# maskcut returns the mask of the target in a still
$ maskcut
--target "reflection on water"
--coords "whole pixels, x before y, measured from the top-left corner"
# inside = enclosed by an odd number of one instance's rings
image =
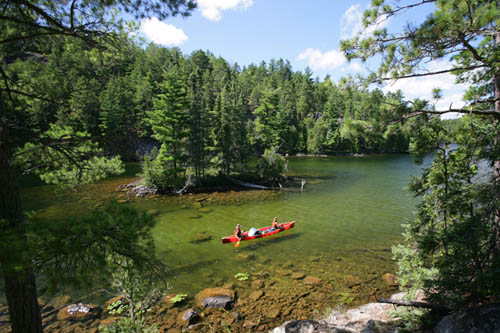
[[[389,248],[400,239],[401,224],[412,218],[415,201],[405,189],[411,175],[417,175],[419,171],[408,155],[311,158],[289,158],[289,175],[307,181],[303,191],[298,190],[296,183],[291,191],[235,191],[222,193],[189,195],[178,197],[166,197],[132,198],[125,204],[146,210],[154,209],[158,211],[157,224],[153,231],[158,253],[166,262],[170,269],[168,275],[174,292],[193,294],[204,288],[235,281],[234,275],[241,271],[258,277],[264,272],[279,277],[279,270],[286,266],[293,271],[319,277],[331,285],[332,290],[341,295],[358,283],[370,281],[369,286],[361,285],[355,302],[373,297],[376,289],[382,291],[383,286],[377,278],[386,272],[394,272],[395,268]],[[133,174],[110,179],[74,192],[57,195],[47,186],[26,186],[23,190],[23,201],[26,209],[36,211],[37,216],[43,219],[57,219],[84,213],[110,199],[127,199],[127,194],[116,190],[118,185],[133,181]],[[297,221],[294,228],[270,237],[242,242],[237,249],[231,244],[222,244],[220,238],[231,234],[236,224],[240,222],[245,230],[270,225],[273,216],[278,216],[280,222]],[[213,239],[200,243],[190,243],[191,236],[202,231]]]

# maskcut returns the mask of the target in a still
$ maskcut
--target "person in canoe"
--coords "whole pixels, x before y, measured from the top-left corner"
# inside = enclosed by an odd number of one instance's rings
[[[243,236],[243,232],[241,228],[241,225],[239,224],[237,224],[234,231],[234,235],[239,239],[237,240],[241,240],[241,239]]]
[[[280,229],[284,226],[280,223],[278,223],[278,218],[276,217],[275,216],[272,222],[271,228],[278,229]]]

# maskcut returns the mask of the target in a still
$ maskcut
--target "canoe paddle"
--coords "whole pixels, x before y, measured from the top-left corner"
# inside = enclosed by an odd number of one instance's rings
[[[240,240],[239,240],[235,243],[234,247],[238,247],[240,244]]]

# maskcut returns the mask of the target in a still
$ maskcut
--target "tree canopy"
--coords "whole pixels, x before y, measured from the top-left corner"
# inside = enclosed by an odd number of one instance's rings
[[[407,225],[404,243],[394,248],[394,252],[399,261],[401,282],[404,287],[425,288],[430,300],[455,308],[459,308],[498,301],[500,285],[492,279],[500,270],[500,139],[499,135],[500,105],[500,10],[497,1],[461,0],[426,0],[391,3],[381,0],[374,0],[364,15],[365,27],[421,6],[434,6],[434,11],[418,25],[408,24],[402,32],[390,32],[387,28],[375,30],[371,36],[361,35],[342,42],[342,48],[349,59],[359,58],[364,61],[377,55],[382,59],[377,71],[367,78],[369,82],[382,82],[389,80],[452,73],[458,82],[469,84],[469,88],[462,99],[467,103],[460,108],[450,106],[448,110],[437,110],[430,101],[421,100],[405,101],[398,106],[404,109],[403,118],[414,118],[410,149],[420,164],[431,154],[432,162],[409,187],[416,195],[422,197],[416,220]],[[441,122],[437,116],[452,111],[467,115],[460,122],[461,126],[454,129]],[[451,66],[428,72],[426,65],[436,59],[449,60]],[[434,94],[439,97],[440,93],[437,89]]]
[[[96,123],[87,123],[83,129],[77,115],[91,110],[92,103],[86,103],[85,98],[92,95],[95,90],[78,95],[69,83],[74,79],[78,86],[96,88],[97,80],[81,74],[92,61],[81,62],[73,50],[87,55],[86,60],[94,58],[107,47],[117,45],[124,23],[115,16],[120,11],[128,12],[137,17],[188,15],[195,6],[194,2],[181,0],[137,1],[81,1],[22,1],[2,1],[0,15],[0,223],[0,262],[13,332],[42,332],[42,323],[38,306],[35,274],[27,238],[27,230],[20,199],[17,171],[15,165],[22,167],[24,171],[35,170],[41,174],[45,180],[63,185],[69,183],[73,185],[98,179],[108,172],[120,172],[120,162],[115,158],[111,158],[97,147],[92,131]],[[103,119],[109,120],[109,116],[118,111],[110,108]],[[109,128],[109,121],[100,128]],[[109,91],[111,99],[115,92]]]

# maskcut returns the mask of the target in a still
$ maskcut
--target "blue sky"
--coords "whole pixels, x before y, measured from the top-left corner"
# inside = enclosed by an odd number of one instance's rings
[[[315,0],[312,1],[295,0],[198,0],[198,9],[189,18],[171,18],[161,23],[155,18],[141,22],[141,31],[146,39],[167,47],[178,46],[185,55],[199,49],[208,50],[217,56],[221,56],[231,63],[237,63],[241,66],[282,58],[290,61],[294,70],[303,71],[308,65],[321,81],[328,73],[335,81],[349,74],[366,73],[366,65],[356,62],[348,63],[339,50],[340,40],[352,36],[363,29],[361,22],[361,14],[369,5],[370,1]],[[459,107],[464,86],[453,85],[454,78],[450,75],[442,75],[437,77],[403,80],[387,85],[384,91],[401,89],[408,98],[421,97],[430,98],[433,87],[442,87],[444,98],[438,104],[438,108],[448,108],[450,103],[454,100],[454,107]],[[433,9],[432,5],[428,5],[396,18],[381,23],[390,30],[399,30],[406,21],[417,23],[423,20]],[[445,61],[434,61],[429,67],[441,69],[450,65]],[[372,69],[376,68],[373,62],[367,66]]]

